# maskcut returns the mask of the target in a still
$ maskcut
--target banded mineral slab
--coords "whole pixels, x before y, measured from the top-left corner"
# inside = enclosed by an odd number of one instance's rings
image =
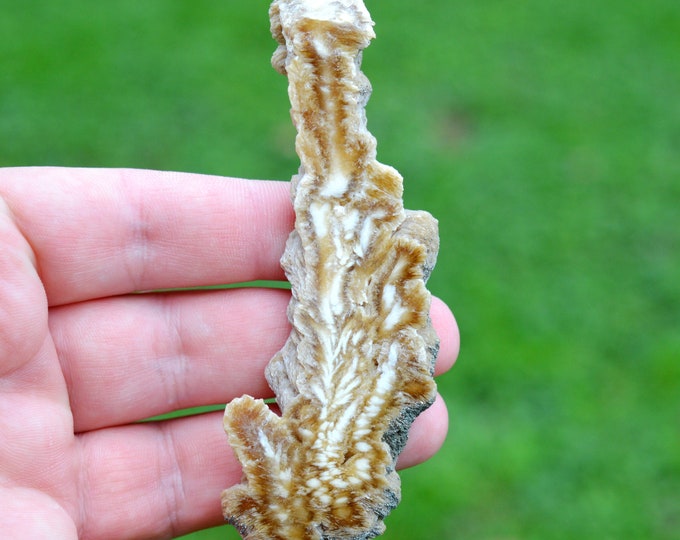
[[[235,526],[246,540],[369,539],[384,532],[383,519],[400,501],[400,480],[394,468],[414,418],[434,401],[436,390],[432,375],[439,343],[428,317],[430,296],[424,285],[435,262],[439,244],[436,221],[427,213],[404,210],[402,199],[402,179],[397,171],[376,161],[376,141],[366,128],[365,106],[372,88],[360,69],[361,53],[374,36],[372,19],[361,0],[275,0],[270,9],[272,33],[280,45],[272,60],[274,67],[288,77],[292,119],[297,130],[296,147],[302,166],[292,180],[291,194],[296,220],[281,261],[293,289],[288,314],[293,329],[283,348],[271,361],[265,373],[282,412],[279,417],[262,401],[246,396],[232,401],[225,410],[224,424],[230,443],[243,467],[243,482],[224,491],[221,504],[226,520]]]

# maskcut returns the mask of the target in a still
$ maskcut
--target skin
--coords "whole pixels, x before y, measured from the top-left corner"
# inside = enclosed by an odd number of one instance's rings
[[[169,538],[222,523],[219,492],[240,480],[240,467],[229,448],[219,412],[140,425],[139,420],[182,408],[226,402],[245,393],[258,397],[272,397],[263,375],[264,366],[285,341],[290,328],[285,315],[289,291],[259,289],[131,294],[143,291],[263,279],[284,280],[278,261],[293,222],[287,184],[154,171],[45,168],[0,168],[0,465],[0,531],[9,538],[97,539],[102,538]],[[399,464],[403,469],[434,456],[446,436],[448,421],[445,403],[440,399],[416,420]],[[433,297],[431,316],[441,342],[436,374],[448,371],[458,355],[459,337],[454,317],[444,303]]]

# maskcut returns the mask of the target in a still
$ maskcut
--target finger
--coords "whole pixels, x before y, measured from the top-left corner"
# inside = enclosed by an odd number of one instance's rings
[[[227,402],[245,393],[261,398],[273,396],[264,378],[265,365],[284,343],[291,329],[285,314],[291,293],[284,290],[246,288],[201,292],[124,296],[53,308],[50,317],[50,328],[68,388],[77,432],[125,423],[183,408]],[[432,303],[432,320],[441,341],[436,373],[446,371],[455,358],[451,355],[457,350],[457,331],[454,320],[446,306],[437,300]]]
[[[220,504],[221,490],[240,481],[241,469],[230,448],[222,428],[221,412],[203,415],[156,423],[131,425],[99,430],[78,436],[82,450],[82,470],[90,471],[83,478],[82,490],[84,507],[81,511],[80,535],[84,538],[173,538],[192,531],[222,523]]]
[[[50,305],[55,305],[142,290],[237,282],[259,279],[284,279],[278,262],[294,220],[286,183],[245,180],[188,174],[139,170],[42,168],[0,169],[0,195],[5,199],[18,226],[34,250]]]
[[[427,460],[434,456],[444,443],[448,430],[448,412],[443,398],[438,394],[435,401],[431,406],[418,416],[416,420],[410,428],[408,441],[402,453],[398,459],[397,468],[402,469],[414,466]]]
[[[61,307],[51,311],[50,327],[68,388],[76,432],[126,423],[188,407],[224,403],[245,393],[261,398],[273,396],[263,376],[267,361],[282,347],[290,331],[285,311],[291,294],[283,289],[240,289],[185,293],[123,296]]]
[[[241,480],[241,468],[229,446],[222,428],[221,413],[210,414],[156,423],[104,429],[80,436],[83,450],[83,470],[90,470],[83,487],[85,503],[82,513],[81,533],[83,537],[104,538],[137,537],[172,537],[223,523],[220,502],[221,491]],[[428,412],[423,413],[413,425],[410,439],[399,461],[400,467],[413,465],[434,454],[443,441],[447,424],[445,407],[439,398]]]
[[[460,337],[459,328],[453,314],[447,304],[437,297],[433,296],[430,308],[430,314],[433,325],[440,341],[435,374],[438,375],[447,371],[453,366],[459,354],[460,346]]]

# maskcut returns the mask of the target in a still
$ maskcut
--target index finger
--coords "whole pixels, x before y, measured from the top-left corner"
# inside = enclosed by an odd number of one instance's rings
[[[288,184],[283,182],[247,180],[183,173],[120,169],[10,168],[0,170],[0,196],[5,199],[16,223],[32,247],[50,305],[57,305],[135,291],[240,282],[263,279],[270,280],[284,279],[279,262],[288,235],[293,226],[293,214],[288,195]]]

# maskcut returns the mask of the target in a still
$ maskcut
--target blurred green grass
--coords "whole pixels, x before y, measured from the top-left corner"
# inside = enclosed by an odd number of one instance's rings
[[[450,406],[451,432],[443,451],[427,464],[404,472],[403,504],[388,518],[385,539],[676,538],[680,527],[680,109],[680,4],[675,0],[650,0],[646,2],[523,0],[396,2],[368,1],[379,37],[364,55],[364,69],[375,89],[368,109],[369,127],[379,140],[379,159],[398,168],[405,178],[406,206],[429,210],[440,219],[442,250],[429,287],[455,311],[463,334],[459,365],[438,383]],[[0,166],[49,165],[155,168],[248,177],[288,179],[297,168],[284,79],[268,66],[274,44],[268,33],[267,1],[87,1],[0,0]],[[237,537],[222,528],[189,536],[194,539]]]

